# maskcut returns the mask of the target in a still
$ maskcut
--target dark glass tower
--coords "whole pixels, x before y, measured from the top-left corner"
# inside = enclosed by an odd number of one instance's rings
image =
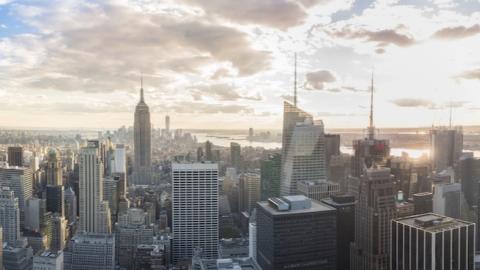
[[[134,166],[136,174],[135,181],[138,184],[150,184],[150,173],[149,175],[151,164],[151,126],[149,109],[148,105],[144,102],[144,96],[143,85],[140,90],[140,100],[136,107],[134,121]]]

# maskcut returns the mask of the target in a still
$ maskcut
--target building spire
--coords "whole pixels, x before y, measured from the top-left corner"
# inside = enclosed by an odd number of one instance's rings
[[[372,70],[371,80],[370,95],[371,93],[370,102],[370,111],[369,120],[368,135],[369,139],[374,139],[375,128],[374,127],[374,120],[373,116],[374,112],[374,103],[373,105],[374,99],[374,71]]]
[[[294,106],[297,107],[297,54],[295,51],[294,58]]]
[[[140,96],[140,102],[144,102],[144,97],[143,82],[143,74],[141,74],[141,81]]]

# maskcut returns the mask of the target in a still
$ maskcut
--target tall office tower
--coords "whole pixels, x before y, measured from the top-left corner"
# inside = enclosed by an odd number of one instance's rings
[[[0,167],[0,186],[6,187],[10,187],[10,188],[18,199],[18,201],[20,212],[20,227],[23,228],[25,219],[25,205],[27,200],[32,197],[33,189],[33,174],[30,168],[20,167]]]
[[[473,208],[473,206],[477,205],[478,190],[477,188],[478,182],[480,179],[480,159],[474,158],[473,153],[470,155],[464,155],[460,158],[459,169],[459,177],[463,193],[465,197],[467,203],[470,208]]]
[[[20,223],[19,200],[15,197],[14,192],[7,187],[2,187],[0,191],[0,224],[3,229],[3,241],[11,246],[15,246],[17,241],[20,237]]]
[[[417,270],[451,269],[474,270],[475,242],[475,224],[431,213],[419,215],[392,220],[391,224],[392,235],[391,270],[400,270],[404,269]]]
[[[373,164],[380,164],[384,163],[386,159],[390,154],[390,148],[388,140],[379,140],[375,138],[375,130],[373,116],[373,110],[374,88],[373,77],[372,75],[371,85],[371,89],[370,112],[369,121],[368,134],[367,138],[362,139],[353,141],[353,145],[354,155],[352,159],[351,174],[355,177],[360,177],[364,173],[364,169],[372,167]]]
[[[181,260],[191,260],[194,248],[202,248],[205,258],[217,258],[218,254],[218,241],[219,237],[218,226],[219,209],[218,202],[219,195],[218,186],[218,164],[208,164],[196,163],[194,164],[172,164],[173,233],[173,260],[175,263]]]
[[[62,251],[65,247],[65,243],[67,236],[67,221],[63,215],[58,215],[60,214],[56,213],[52,215],[51,229],[52,239],[50,245],[50,250],[54,252]]]
[[[114,151],[114,166],[113,173],[121,173],[126,174],[126,153],[125,146],[122,144],[117,144]]]
[[[27,247],[27,242],[23,242],[14,247],[12,246],[4,246],[3,253],[3,266],[5,270],[28,270],[32,269],[32,264],[33,250],[29,247]]]
[[[433,199],[433,212],[437,214],[446,216],[454,218],[460,218],[461,208],[461,186],[459,183],[447,184],[443,183],[439,183],[434,185]]]
[[[204,160],[204,156],[203,149],[202,147],[198,147],[197,150],[197,162],[200,162]]]
[[[207,140],[205,143],[205,160],[208,161],[213,161],[213,150],[212,152],[213,144],[209,141]]]
[[[297,185],[298,193],[307,197],[315,200],[320,201],[333,195],[338,195],[340,192],[340,184],[324,180],[319,181],[299,181]]]
[[[340,149],[341,142],[339,134],[325,134],[325,147],[326,161],[327,167],[329,166],[331,157],[333,156],[337,156],[341,154]]]
[[[127,269],[133,269],[135,251],[138,245],[146,244],[153,244],[153,239],[154,233],[152,227],[145,225],[145,219],[143,214],[139,216],[144,218],[135,218],[136,214],[141,211],[143,213],[143,209],[132,208],[128,210],[127,216],[128,215],[132,216],[129,218],[123,219],[115,225],[116,261],[120,267]],[[132,209],[136,211],[129,211]]]
[[[250,214],[256,206],[256,204],[260,199],[260,175],[256,173],[245,173],[240,175],[239,180],[239,209],[242,213],[244,211]]]
[[[99,233],[110,234],[112,231],[112,221],[111,214],[109,206],[108,201],[101,201],[98,209],[96,215],[96,225],[95,232]]]
[[[64,270],[71,270],[94,269],[103,270],[111,270],[115,269],[115,240],[114,235],[89,233],[84,234],[82,233],[76,235],[69,241],[65,250],[64,251]]]
[[[336,240],[337,238],[337,254],[336,252],[337,260],[337,270],[345,270],[350,268],[350,245],[354,242],[355,236],[355,197],[348,195],[341,195],[339,196],[333,196],[330,198],[323,199],[322,202],[336,209],[336,214],[337,220],[336,224],[337,230]]]
[[[243,168],[242,163],[241,148],[240,144],[233,142],[231,142],[230,147],[231,165],[239,171]]]
[[[461,127],[452,128],[452,127],[447,128],[445,127],[439,127],[430,129],[430,152],[431,166],[434,171],[439,172],[443,171],[449,167],[455,167],[462,153],[463,149],[463,131]]]
[[[69,223],[75,222],[76,221],[77,213],[77,198],[75,193],[71,187],[70,187],[65,190],[64,195],[64,202],[65,207],[64,208],[65,212],[65,216],[67,219]]]
[[[348,184],[347,180],[350,173],[351,159],[351,155],[340,154],[342,155],[336,155],[331,157],[328,170],[329,172],[329,180],[333,182],[339,183],[341,192],[346,193],[348,189]]]
[[[44,215],[46,211],[46,199],[40,199],[35,197],[31,197],[33,198],[28,199],[26,204],[25,211],[25,220],[24,229],[32,231],[37,231],[38,233],[41,229],[41,226]]]
[[[404,155],[400,157],[394,157],[390,158],[388,167],[391,169],[391,173],[394,175],[396,184],[396,190],[402,191],[405,198],[410,198],[415,191],[413,184],[414,180],[412,176],[413,172],[413,162],[409,157]]]
[[[268,198],[276,197],[280,196],[280,190],[281,168],[281,154],[273,154],[266,159],[267,160],[262,160],[260,165],[261,179],[261,200],[263,201],[268,200]]]
[[[32,269],[35,270],[63,270],[64,268],[64,257],[63,252],[58,252],[45,251],[43,252],[38,254],[33,257],[33,265]]]
[[[256,220],[257,228],[257,261],[263,270],[285,269],[320,270],[326,269],[331,270],[336,269],[336,216],[335,209],[326,205],[309,199],[302,195],[288,196],[280,198],[272,198],[267,201],[258,203]]]
[[[103,200],[103,164],[100,158],[99,147],[99,141],[89,141],[87,146],[82,148],[79,153],[80,171],[80,226],[80,230],[83,232],[98,232],[101,228],[97,216]]]
[[[114,148],[110,137],[108,137],[108,138],[105,145],[105,152],[104,171],[104,176],[111,176],[113,172],[115,169],[115,150]]]
[[[11,146],[13,147],[8,147],[8,164],[13,167],[15,166],[22,167],[23,165],[23,148],[18,146]]]
[[[170,133],[170,116],[168,115],[166,115],[165,120],[165,130],[168,136]]]
[[[118,181],[113,178],[114,177],[108,177],[104,179],[103,186],[103,196],[104,200],[108,202],[113,219],[114,223],[116,221],[116,217],[117,215],[119,198],[118,187],[117,188]]]
[[[62,185],[63,183],[63,177],[61,161],[61,157],[60,157],[58,152],[54,149],[50,149],[48,153],[48,158],[46,170],[46,181],[47,185],[58,186]]]
[[[64,214],[64,187],[61,185],[47,185],[46,190],[46,201],[47,211],[49,211],[53,213],[58,213],[63,216]]]
[[[414,214],[417,215],[422,214],[429,213],[433,212],[433,193],[429,192],[422,192],[424,193],[419,193],[413,194]]]
[[[256,210],[255,208],[250,216],[249,223],[249,257],[254,259],[255,260],[256,260],[257,252],[257,234],[256,215]]]
[[[390,242],[391,232],[390,221],[395,218],[396,212],[394,182],[389,168],[368,168],[361,178],[357,196],[357,203],[355,209],[355,240],[351,250],[351,270],[385,270],[389,269]]]
[[[144,95],[143,84],[140,90],[140,100],[136,107],[134,121],[134,169],[136,176],[135,183],[140,184],[150,184],[151,156],[151,126],[149,109],[148,105],[144,102]]]
[[[281,179],[281,195],[287,195],[298,194],[297,183],[301,180],[324,180],[327,178],[325,145],[325,138],[323,122],[317,121],[315,124],[311,118],[307,118],[304,122],[298,122],[291,133],[285,154],[286,155],[283,159]]]

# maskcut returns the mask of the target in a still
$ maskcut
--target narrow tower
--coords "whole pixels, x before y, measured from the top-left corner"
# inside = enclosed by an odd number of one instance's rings
[[[374,83],[373,72],[372,72],[370,92],[371,92],[370,103],[370,110],[369,121],[368,134],[368,138],[371,140],[373,140],[375,136],[375,131],[373,115],[374,111],[373,105],[374,99]]]
[[[136,184],[150,184],[150,173],[149,175],[151,164],[151,126],[149,108],[144,99],[143,78],[142,75],[141,81],[140,96],[140,100],[136,107],[134,119],[134,167],[135,175],[134,180]]]

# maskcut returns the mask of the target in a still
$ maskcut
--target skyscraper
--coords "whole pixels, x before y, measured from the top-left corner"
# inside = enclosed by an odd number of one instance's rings
[[[244,211],[250,214],[256,206],[256,204],[260,199],[260,175],[256,173],[245,173],[240,175],[239,180],[239,209],[242,213]]]
[[[11,246],[15,246],[17,241],[20,237],[20,216],[18,198],[14,197],[14,192],[7,187],[2,187],[0,191],[0,224],[3,229],[3,241],[7,243]]]
[[[12,147],[8,147],[8,157],[7,155],[9,165],[14,167],[15,166],[22,167],[23,165],[23,148],[19,146],[10,146]]]
[[[89,141],[87,146],[82,148],[79,155],[80,171],[80,229],[84,232],[96,232],[103,231],[97,215],[98,215],[103,199],[103,164],[100,157],[99,148],[99,141]]]
[[[362,176],[356,197],[357,201],[355,209],[355,240],[351,250],[351,270],[389,270],[390,241],[391,231],[390,221],[395,218],[396,212],[394,182],[389,168],[368,168]]]
[[[71,187],[70,187],[65,190],[64,194],[65,208],[64,206],[65,214],[65,215],[69,223],[76,221],[77,213],[77,197],[75,193]]]
[[[207,140],[205,143],[205,160],[208,161],[213,161],[213,150],[212,152],[213,144],[209,141]]]
[[[261,200],[265,201],[272,197],[280,197],[280,189],[281,167],[281,154],[273,154],[266,159],[261,161],[260,169],[261,173]]]
[[[232,167],[236,168],[238,172],[239,171],[240,171],[242,167],[241,147],[240,144],[233,142],[231,142],[230,147],[230,151],[231,163]]]
[[[432,169],[438,173],[441,172],[449,167],[454,167],[458,162],[463,150],[463,131],[461,127],[454,128],[438,127],[430,130],[430,156]]]
[[[170,132],[170,116],[168,115],[166,115],[165,120],[165,130],[167,135],[169,136]]]
[[[336,216],[335,209],[326,205],[309,199],[302,195],[288,196],[280,198],[272,198],[265,202],[259,202],[257,206],[256,222],[257,236],[256,242],[257,256],[257,261],[263,270],[289,269],[308,270],[336,270]]]
[[[59,155],[57,150],[53,149],[50,149],[48,153],[48,158],[46,170],[46,179],[47,185],[58,186],[62,185],[63,183],[62,179],[63,175],[62,172],[61,159]]]
[[[460,218],[461,206],[461,200],[462,196],[461,191],[461,185],[458,183],[437,183],[434,185],[433,200],[433,212],[440,215],[443,215],[454,218]]]
[[[125,146],[122,144],[117,144],[114,151],[114,164],[113,173],[121,173],[126,174],[126,153]]]
[[[325,146],[325,138],[323,122],[320,121],[314,122],[311,117],[307,117],[303,122],[297,122],[288,139],[287,150],[284,154],[282,167],[281,190],[281,195],[289,195],[298,194],[297,183],[302,180],[326,180],[327,176]]]
[[[149,107],[145,102],[144,97],[143,82],[140,91],[140,100],[136,107],[134,119],[134,163],[135,179],[135,183],[140,184],[150,184],[151,178],[150,172],[151,166],[151,127]]]
[[[25,220],[25,206],[28,199],[32,197],[33,191],[33,174],[31,169],[26,167],[0,167],[0,186],[5,187],[9,187],[14,193],[15,197],[17,197],[20,211],[20,227],[23,228]]]
[[[473,208],[473,206],[477,205],[478,189],[478,183],[480,179],[480,159],[473,157],[473,152],[469,155],[464,155],[460,158],[459,169],[459,177],[463,193],[465,197],[467,203],[470,208]]]
[[[194,248],[201,248],[205,258],[217,258],[218,254],[218,244],[219,234],[218,229],[219,223],[218,219],[219,215],[218,196],[219,198],[218,183],[218,164],[206,164],[196,163],[194,164],[172,164],[173,233],[173,261],[188,260],[192,259]]]
[[[475,242],[475,224],[431,213],[418,215],[392,220],[391,224],[392,236],[391,267],[388,269],[395,270],[401,270],[405,269],[416,270],[452,269],[474,270]]]

